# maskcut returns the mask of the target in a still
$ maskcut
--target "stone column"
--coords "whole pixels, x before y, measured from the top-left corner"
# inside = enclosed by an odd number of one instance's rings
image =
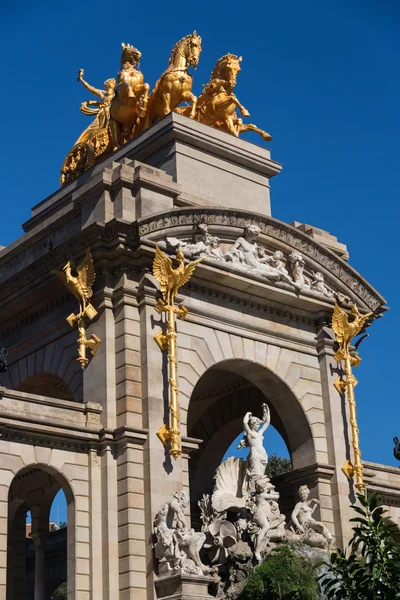
[[[25,600],[26,554],[26,506],[21,506],[15,513],[13,517],[11,517],[8,525],[7,556],[7,600]],[[3,600],[3,596],[0,595],[1,600]]]
[[[352,483],[348,481],[341,469],[345,462],[350,457],[351,437],[349,422],[347,401],[339,395],[333,384],[338,375],[337,364],[333,357],[334,334],[330,328],[323,325],[317,335],[317,346],[319,357],[325,417],[328,453],[329,464],[336,468],[330,484],[330,492],[332,496],[332,504],[335,527],[336,543],[338,547],[346,547],[352,533],[349,521],[352,515],[350,507],[355,498]]]
[[[34,543],[35,551],[35,575],[34,596],[34,600],[45,600],[45,546],[47,538],[49,534],[48,532],[38,532],[30,534]]]
[[[141,283],[140,313],[141,335],[142,383],[143,415],[143,425],[149,431],[148,438],[144,446],[144,480],[145,532],[146,540],[152,540],[154,518],[162,505],[171,498],[175,491],[182,489],[184,485],[182,473],[182,456],[175,461],[157,437],[156,432],[169,417],[168,396],[168,372],[166,362],[167,358],[166,353],[161,352],[154,339],[154,335],[160,330],[160,318],[154,310],[156,290],[150,279],[145,276]],[[151,544],[148,544],[146,560],[147,568],[147,586],[148,600],[154,599],[154,568]],[[178,352],[180,351],[178,336]]]

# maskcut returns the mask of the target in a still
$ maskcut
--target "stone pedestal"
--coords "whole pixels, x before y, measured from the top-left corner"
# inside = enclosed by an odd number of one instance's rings
[[[215,584],[215,580],[211,577],[205,577],[181,574],[160,578],[155,583],[157,599],[162,600],[205,600],[214,598],[216,595],[210,595],[210,591]]]

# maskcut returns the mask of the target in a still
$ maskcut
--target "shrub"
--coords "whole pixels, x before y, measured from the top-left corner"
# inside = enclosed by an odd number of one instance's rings
[[[271,552],[271,553],[262,564],[258,566],[248,580],[238,600],[316,600],[318,596],[318,585],[315,576],[313,563],[298,555],[289,546],[283,546]]]
[[[400,548],[395,538],[398,533],[398,528],[389,521],[381,502],[376,494],[371,494],[367,497],[361,494],[356,494],[360,505],[351,506],[358,516],[350,520],[356,524],[353,528],[353,536],[350,541],[347,553],[339,550],[331,555],[330,563],[326,572],[320,579],[321,586],[328,598],[334,600],[400,600]]]

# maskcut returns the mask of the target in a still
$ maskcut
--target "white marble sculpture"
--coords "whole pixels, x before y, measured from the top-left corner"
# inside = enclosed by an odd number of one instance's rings
[[[254,540],[254,555],[257,562],[262,562],[262,551],[265,551],[271,531],[284,525],[285,520],[285,516],[280,513],[278,504],[279,494],[275,490],[268,477],[262,477],[257,480],[255,484],[254,503],[253,515],[249,527],[249,531]],[[284,531],[282,531],[282,537],[284,537]]]
[[[249,447],[250,450],[246,466],[246,471],[249,481],[255,481],[257,478],[265,475],[268,460],[268,456],[263,443],[264,439],[264,434],[270,423],[270,410],[266,403],[262,405],[263,411],[263,415],[262,419],[253,416],[251,412],[247,412],[243,419],[244,435],[237,449]]]
[[[156,539],[155,546],[155,556],[159,562],[159,575],[180,571],[188,574],[197,575],[206,574],[210,571],[201,561],[199,553],[205,541],[206,535],[201,532],[196,532],[192,529],[187,527],[184,510],[189,503],[189,495],[184,491],[176,491],[171,500],[165,503],[157,514],[154,525],[154,531]]]
[[[298,491],[300,498],[300,502],[297,503],[291,515],[291,519],[298,533],[303,534],[307,534],[310,530],[322,535],[325,539],[329,548],[332,542],[333,538],[332,534],[329,531],[322,523],[314,519],[313,514],[320,500],[314,499],[308,500],[310,493],[310,491],[307,485],[301,485]]]
[[[306,263],[302,254],[295,249],[286,258],[282,250],[276,250],[272,253],[257,242],[261,231],[257,225],[251,224],[244,229],[244,234],[230,244],[226,242],[222,244],[219,237],[210,234],[207,223],[197,223],[194,231],[192,241],[188,242],[174,237],[167,237],[165,242],[158,242],[161,248],[175,254],[179,247],[189,259],[202,257],[207,261],[220,265],[229,270],[263,278],[271,284],[283,284],[288,285],[297,293],[309,293],[331,299],[335,298],[343,303],[351,302],[348,297],[329,288],[325,282],[322,272],[309,270],[306,275]]]

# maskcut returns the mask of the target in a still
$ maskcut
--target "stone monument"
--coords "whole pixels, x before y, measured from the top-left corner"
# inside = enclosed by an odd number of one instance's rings
[[[346,544],[350,536],[349,507],[355,487],[341,467],[354,458],[348,405],[338,383],[335,336],[331,326],[335,302],[348,318],[355,303],[366,328],[386,310],[383,297],[349,265],[347,247],[326,231],[298,222],[286,224],[271,217],[270,184],[281,168],[264,145],[271,135],[245,122],[249,114],[233,92],[243,60],[229,53],[218,61],[200,97],[193,95],[191,70],[201,59],[202,38],[195,31],[174,44],[167,67],[152,89],[139,67],[140,50],[124,42],[120,67],[101,89],[93,88],[79,70],[79,83],[98,98],[84,102],[81,111],[94,118],[69,151],[61,168],[61,187],[34,207],[24,226],[24,235],[0,251],[1,346],[8,349],[7,369],[0,373],[0,543],[0,599],[19,600],[27,598],[26,513],[31,512],[35,562],[31,596],[38,600],[50,597],[57,583],[48,576],[49,507],[61,488],[68,505],[67,549],[67,587],[70,600],[153,600],[157,598],[196,598],[236,593],[255,564],[264,558],[272,545],[295,536],[326,550],[331,536],[338,547]],[[400,470],[363,462],[364,483],[383,496],[396,523],[400,513]],[[271,482],[264,472],[268,458],[261,439],[270,422],[280,432],[290,452],[293,470]],[[221,462],[228,446],[243,429],[250,456]],[[261,147],[238,136],[247,129],[260,133]]]

